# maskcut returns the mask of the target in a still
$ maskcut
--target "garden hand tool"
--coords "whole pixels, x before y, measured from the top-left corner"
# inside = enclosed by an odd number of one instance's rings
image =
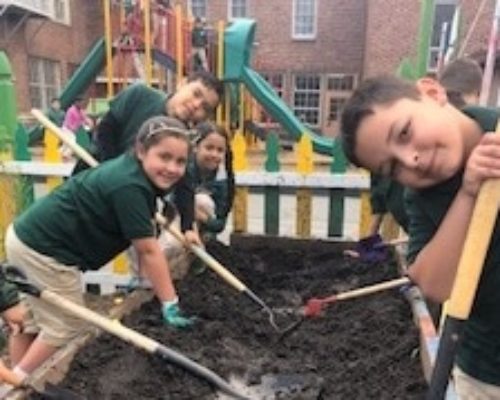
[[[328,305],[335,302],[360,297],[389,289],[411,284],[411,281],[406,277],[400,278],[356,289],[322,298],[312,298],[308,300],[304,306],[298,309],[292,309],[288,308],[284,309],[276,309],[276,311],[281,311],[287,313],[297,314],[301,316],[299,320],[290,324],[287,328],[282,330],[277,342],[279,342],[299,327],[303,323],[305,319],[319,316],[324,308]]]
[[[361,261],[368,262],[381,262],[386,260],[389,256],[388,247],[395,246],[407,243],[408,239],[404,237],[388,241],[383,241],[380,235],[376,234],[364,238],[358,241],[353,250],[344,250],[344,255],[354,258],[360,259]]]
[[[17,267],[9,265],[2,265],[0,274],[2,274],[4,279],[16,285],[20,291],[49,303],[75,316],[92,324],[117,337],[143,350],[168,362],[178,366],[195,376],[199,377],[218,389],[230,396],[236,399],[247,399],[247,397],[241,395],[226,381],[212,371],[181,354],[142,334],[123,325],[118,321],[107,318],[85,307],[70,301],[54,292],[38,287],[27,281],[26,277]]]
[[[229,284],[239,292],[244,294],[257,304],[268,314],[270,323],[277,332],[282,331],[276,323],[276,319],[274,313],[269,306],[226,268],[205,251],[202,247],[192,244],[185,244],[184,235],[177,229],[168,223],[167,219],[160,213],[156,213],[155,219],[159,224],[163,226],[178,240],[185,245],[208,266]],[[68,139],[64,132],[44,115],[40,110],[32,109],[31,112],[40,123],[47,127],[63,141],[72,150],[91,167],[95,167],[100,164],[95,158],[76,142]]]
[[[328,305],[335,302],[364,296],[385,290],[398,287],[409,284],[412,282],[406,277],[396,279],[372,285],[337,294],[322,298],[312,298],[307,301],[306,304],[301,311],[305,317],[315,317],[319,316],[322,310]]]

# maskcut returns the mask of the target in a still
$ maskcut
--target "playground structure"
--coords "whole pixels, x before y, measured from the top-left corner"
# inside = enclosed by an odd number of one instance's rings
[[[264,233],[268,235],[295,235],[304,238],[315,237],[322,228],[324,237],[348,238],[355,239],[366,232],[369,213],[365,206],[369,184],[367,175],[357,172],[346,172],[346,165],[336,141],[316,134],[303,124],[279,98],[268,83],[250,67],[251,49],[256,23],[250,20],[239,20],[224,30],[217,48],[225,62],[214,65],[218,74],[239,89],[239,101],[236,106],[238,117],[235,125],[232,109],[235,105],[228,102],[217,113],[218,121],[235,130],[232,142],[235,158],[237,191],[233,213],[232,231],[242,233]],[[30,192],[37,197],[61,182],[61,178],[68,175],[71,166],[58,163],[55,154],[58,144],[50,134],[46,135],[46,161],[53,164],[29,162],[29,154],[23,142],[23,129],[15,123],[15,103],[8,109],[13,111],[8,119],[0,121],[8,129],[0,129],[4,133],[16,132],[16,141],[4,136],[1,141],[5,144],[14,144],[14,153],[2,152],[2,172],[17,176],[2,175],[1,186],[5,193],[15,193],[16,205],[10,210],[2,210],[1,223],[7,225],[14,215],[29,203]],[[280,158],[280,145],[278,136],[272,133],[265,136],[265,173],[259,172],[249,166],[248,151],[254,141],[244,129],[249,113],[250,94],[273,119],[282,125],[297,144],[296,149],[295,171],[284,171]],[[103,63],[109,50],[109,40],[101,39],[89,54],[88,61],[82,63],[82,72],[69,82],[61,99],[63,104],[69,104],[73,93],[80,93],[105,65],[108,71],[109,63]],[[86,282],[100,285],[102,292],[111,291],[128,281],[126,266],[119,260],[114,264],[112,273],[97,273]],[[426,346],[434,350],[437,346],[437,336],[425,314],[418,321],[424,332]],[[313,156],[314,152],[332,156],[329,172],[315,171]],[[400,69],[401,75],[412,78],[420,75],[420,59],[414,65],[406,59]],[[187,68],[173,57],[171,48],[166,54],[170,71],[174,71],[179,80]],[[147,39],[142,49],[140,45],[133,48],[111,48],[112,53],[118,51],[130,56],[135,52],[155,53],[155,49],[147,50]],[[314,226],[314,211],[329,209],[327,218],[320,216],[326,222],[321,229]],[[258,232],[249,227],[256,214],[260,214],[263,229]],[[354,228],[349,228],[347,222],[353,211],[346,212],[347,203],[354,203]],[[0,68],[0,78],[7,78],[9,74],[8,61],[6,67]],[[284,197],[290,198],[295,207],[284,209]],[[143,79],[148,82],[148,67],[145,59]],[[5,81],[6,99],[13,98],[8,92],[10,85]],[[390,226],[388,238],[396,234]],[[33,177],[44,182],[34,184]],[[429,350],[429,359],[434,357]]]

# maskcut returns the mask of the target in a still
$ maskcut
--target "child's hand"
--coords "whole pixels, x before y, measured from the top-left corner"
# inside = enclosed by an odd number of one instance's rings
[[[187,244],[192,244],[200,246],[203,246],[203,244],[197,230],[189,230],[184,233],[184,237]]]
[[[474,148],[467,161],[462,184],[462,191],[472,197],[476,197],[483,182],[488,179],[496,178],[500,178],[500,134],[493,134],[489,133],[484,135],[478,145]]]
[[[195,218],[197,222],[201,222],[203,223],[207,222],[210,217],[210,216],[206,211],[206,210],[201,207],[197,207],[199,206],[195,207]]]
[[[19,303],[2,312],[2,316],[7,324],[8,324],[13,334],[16,334],[22,331],[23,321],[25,314],[25,310],[23,306]]]

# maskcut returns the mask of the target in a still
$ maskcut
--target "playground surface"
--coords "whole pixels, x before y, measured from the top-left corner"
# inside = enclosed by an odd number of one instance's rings
[[[253,390],[249,396],[253,399],[395,399],[419,399],[423,397],[426,387],[418,354],[418,331],[412,321],[411,308],[400,291],[394,290],[331,305],[320,318],[306,320],[295,330],[281,340],[269,323],[268,316],[210,272],[199,275],[190,274],[177,285],[183,309],[189,314],[196,314],[199,320],[192,330],[181,332],[167,328],[161,321],[158,302],[154,301],[143,304],[142,308],[124,319],[123,323],[188,356],[232,382],[244,382]],[[316,241],[292,242],[277,240],[270,246],[268,237],[250,243],[244,239],[228,247],[219,243],[211,244],[208,249],[272,307],[300,306],[307,298],[340,292],[393,278],[398,275],[396,261],[375,265],[368,265],[344,259],[336,243]],[[208,384],[178,368],[152,357],[109,335],[103,335],[82,349],[75,358],[61,386],[73,390],[86,399],[219,399]],[[277,323],[284,327],[298,317],[290,315],[279,315]]]

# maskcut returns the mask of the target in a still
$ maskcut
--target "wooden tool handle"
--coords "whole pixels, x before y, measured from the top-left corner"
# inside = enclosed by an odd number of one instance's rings
[[[70,132],[67,133],[61,128],[56,125],[45,116],[40,110],[36,109],[32,109],[31,112],[34,117],[43,125],[49,129],[52,132],[65,144],[76,154],[88,164],[92,167],[96,167],[99,163],[92,155],[75,141],[71,140],[70,135],[74,134]]]
[[[360,297],[385,290],[401,286],[410,283],[410,280],[406,277],[396,279],[392,280],[357,289],[338,294],[331,297],[335,297],[335,300],[344,300],[353,298]]]
[[[202,260],[215,272],[229,284],[237,290],[241,292],[247,290],[247,287],[227,269],[201,247],[193,244],[186,244],[190,249],[194,253]],[[157,213],[155,217],[156,221],[162,225],[167,227],[167,229],[176,239],[182,243],[185,243],[183,234],[177,229],[171,225],[167,225],[167,222],[164,216],[159,213]]]
[[[61,309],[63,309],[72,314],[116,336],[145,350],[150,353],[154,353],[160,345],[159,343],[131,329],[124,326],[117,320],[112,320],[97,313],[87,308],[70,301],[63,297],[53,292],[46,290],[42,290],[40,297],[45,301],[52,304]]]

